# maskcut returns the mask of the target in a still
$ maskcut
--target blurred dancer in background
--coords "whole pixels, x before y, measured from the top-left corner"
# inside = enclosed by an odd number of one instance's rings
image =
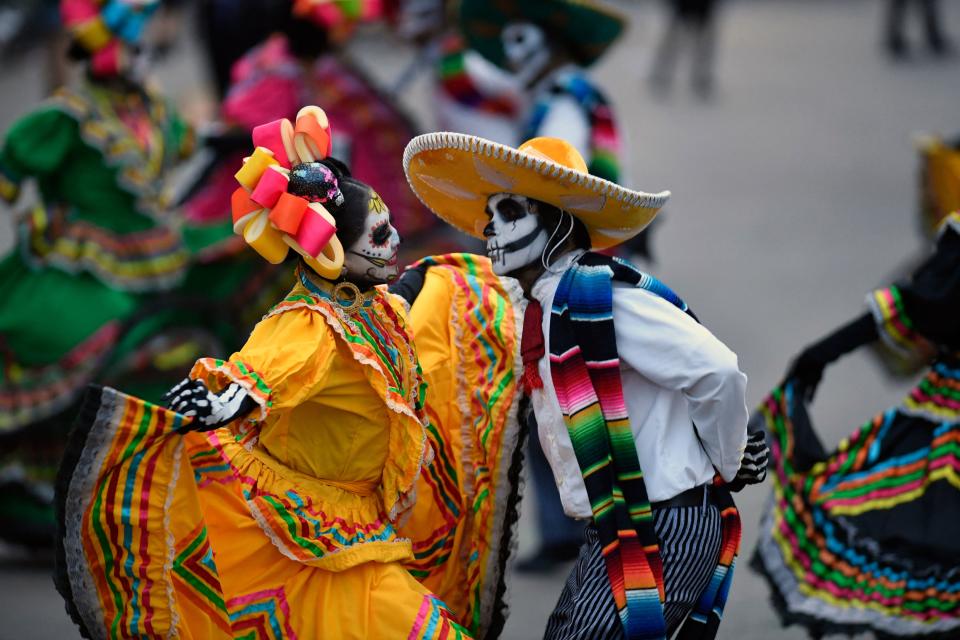
[[[589,75],[588,68],[599,60],[618,39],[624,27],[624,18],[601,3],[560,0],[535,3],[517,3],[509,8],[477,0],[465,0],[460,7],[460,26],[468,46],[492,62],[510,71],[524,89],[526,99],[520,127],[521,140],[541,136],[561,135],[582,152],[591,174],[615,182],[622,176],[622,157],[621,140],[609,100]]]
[[[319,103],[338,126],[334,154],[350,163],[354,175],[371,185],[393,203],[392,211],[401,234],[411,239],[405,248],[411,256],[424,254],[414,245],[428,239],[424,232],[437,226],[406,186],[401,163],[404,145],[416,132],[411,120],[342,49],[358,24],[381,18],[378,2],[292,3],[287,0],[265,0],[282,6],[282,13],[273,19],[271,10],[265,13],[267,23],[274,22],[271,30],[263,34],[263,40],[237,60],[231,71],[229,88],[221,108],[222,131],[211,141],[213,156],[188,196],[185,208],[186,216],[195,219],[229,221],[233,175],[237,162],[243,157],[250,131],[258,124],[280,118],[292,118],[303,105]],[[235,16],[227,11],[226,23],[209,28],[214,32],[228,31]],[[228,50],[235,44],[218,36],[213,48],[219,48],[221,40]],[[213,52],[215,60],[230,54],[219,50]],[[253,20],[251,15],[243,14],[243,21]]]
[[[934,56],[942,56],[951,53],[952,47],[942,31],[942,22],[938,0],[889,0],[885,28],[885,45],[889,54],[896,59],[901,59],[909,55],[909,46],[904,35],[908,5],[914,6],[918,17],[922,16],[924,33],[927,47]]]
[[[202,0],[199,5],[201,31],[219,98],[225,97],[231,85],[231,71],[236,61],[280,27],[290,14],[291,0],[244,0],[240,2],[233,0]]]
[[[702,98],[707,99],[713,95],[715,86],[714,75],[714,63],[716,44],[716,8],[717,0],[669,0],[671,11],[670,19],[654,58],[650,81],[651,86],[655,91],[662,92],[668,91],[671,87],[679,50],[688,42],[692,56],[691,84],[696,94]]]
[[[942,220],[934,251],[907,279],[869,294],[867,312],[800,352],[782,384],[761,404],[753,420],[765,424],[772,439],[774,494],[762,522],[754,564],[770,582],[774,604],[784,624],[802,624],[815,636],[838,632],[853,634],[868,630],[883,638],[956,638],[960,632],[960,516],[960,484],[956,475],[960,464],[960,294],[960,211]],[[899,404],[872,418],[829,453],[813,428],[807,408],[829,363],[866,344],[878,344],[903,362],[921,363],[927,370],[919,384]]]
[[[201,353],[228,354],[265,310],[263,294],[276,286],[275,274],[263,269],[232,233],[231,221],[186,220],[171,206],[167,182],[171,169],[194,148],[194,132],[145,80],[144,38],[158,2],[63,0],[60,11],[72,39],[71,54],[85,65],[80,83],[58,90],[45,104],[16,122],[7,133],[0,156],[0,193],[10,203],[17,201],[22,184],[32,180],[38,188],[41,203],[18,221],[18,247],[0,262],[0,282],[9,301],[0,311],[0,452],[3,488],[0,504],[0,536],[35,546],[52,542],[52,476],[82,389],[90,382],[118,382],[150,401],[159,399],[185,364]]]
[[[14,124],[7,133],[0,156],[0,194],[11,204],[17,201],[23,181],[36,180],[41,204],[18,221],[18,247],[0,262],[0,278],[6,301],[0,312],[0,408],[0,428],[4,486],[0,508],[0,532],[9,539],[37,545],[49,544],[52,531],[52,476],[71,417],[69,410],[88,381],[121,377],[148,386],[158,363],[203,338],[181,328],[177,318],[159,307],[158,298],[184,281],[190,255],[169,213],[163,192],[165,173],[192,149],[192,132],[160,95],[144,86],[134,52],[158,3],[110,3],[110,15],[95,2],[64,0],[60,8],[72,38],[71,54],[85,65],[84,79],[77,87],[60,89],[46,103]]]

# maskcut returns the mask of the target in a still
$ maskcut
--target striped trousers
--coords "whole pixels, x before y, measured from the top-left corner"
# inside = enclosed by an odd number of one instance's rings
[[[653,511],[654,527],[659,539],[664,575],[665,604],[664,611],[669,639],[693,608],[717,566],[722,536],[720,510],[710,503],[703,506],[673,507]],[[556,605],[549,618],[544,636],[544,640],[621,640],[624,636],[610,588],[596,527],[592,523],[586,528],[584,544]]]

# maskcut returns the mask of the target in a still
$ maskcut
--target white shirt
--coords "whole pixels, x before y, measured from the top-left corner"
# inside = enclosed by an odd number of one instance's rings
[[[548,109],[534,136],[559,137],[571,143],[589,164],[591,154],[590,143],[592,127],[588,116],[579,102],[572,95],[560,94],[547,97]],[[545,95],[549,95],[550,88],[557,82],[562,82],[563,76],[577,72],[577,68],[572,65],[566,65],[551,73],[533,89],[534,105]]]
[[[648,291],[614,282],[613,314],[624,396],[649,500],[664,501],[694,487],[711,481],[717,470],[725,480],[732,480],[738,471],[746,440],[748,414],[745,397],[747,377],[739,370],[736,355],[699,323],[669,302]],[[542,305],[545,354],[538,367],[544,388],[535,390],[531,398],[539,429],[539,438],[555,479],[566,515],[577,518],[589,518],[592,514],[587,493],[554,389],[549,366],[550,309],[561,275],[579,253],[563,255],[535,284],[531,294]]]

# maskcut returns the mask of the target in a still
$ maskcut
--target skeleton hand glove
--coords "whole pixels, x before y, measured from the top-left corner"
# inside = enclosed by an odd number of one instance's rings
[[[765,479],[769,454],[769,450],[766,444],[766,439],[764,430],[760,430],[748,433],[748,438],[744,453],[741,459],[741,465],[734,480],[726,485],[728,489],[735,492],[741,490],[748,485],[761,483]]]
[[[219,394],[210,391],[202,381],[187,378],[174,387],[163,397],[168,408],[186,417],[195,418],[192,422],[184,426],[184,430],[205,431],[220,427],[250,412],[256,407],[256,403],[239,384],[234,383],[230,385]]]

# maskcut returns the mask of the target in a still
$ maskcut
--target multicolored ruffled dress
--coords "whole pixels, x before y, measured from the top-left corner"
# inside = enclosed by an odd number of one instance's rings
[[[840,443],[836,451],[825,452],[811,424],[802,394],[789,379],[763,402],[753,419],[765,422],[772,443],[774,494],[763,519],[754,564],[769,580],[775,604],[784,623],[800,623],[813,634],[871,632],[881,638],[960,638],[960,321],[960,212],[947,217],[938,237],[936,253],[919,268],[907,282],[873,292],[868,299],[884,346],[902,354],[922,350],[936,355],[923,378],[900,404],[877,415]]]
[[[0,285],[6,301],[0,308],[0,476],[5,486],[0,529],[8,539],[21,529],[26,543],[33,542],[33,532],[52,532],[52,479],[70,420],[58,420],[91,380],[125,379],[141,393],[150,393],[152,381],[200,342],[209,349],[209,334],[196,332],[162,304],[159,293],[181,285],[188,270],[191,255],[167,210],[162,186],[165,172],[192,148],[192,132],[161,99],[148,91],[89,82],[75,90],[61,89],[42,107],[21,119],[9,131],[0,154],[0,193],[11,204],[17,199],[23,180],[35,179],[41,203],[17,222],[17,247],[0,261]]]
[[[0,261],[0,284],[8,301],[0,313],[0,537],[30,545],[48,545],[53,531],[52,483],[76,405],[87,383],[119,383],[139,396],[155,401],[181,377],[183,367],[203,353],[225,354],[238,345],[275,298],[290,287],[290,275],[273,272],[233,234],[231,221],[185,219],[168,201],[167,178],[172,167],[194,150],[193,132],[164,99],[148,89],[117,80],[85,82],[75,89],[61,89],[41,107],[12,125],[0,154],[0,192],[11,204],[17,200],[22,184],[31,179],[38,187],[40,203],[17,222],[17,248]]]
[[[109,388],[90,389],[58,478],[59,540],[57,586],[87,637],[148,636],[290,638],[485,638],[503,613],[504,566],[510,555],[517,494],[517,309],[485,259],[465,255],[432,259],[424,287],[408,318],[403,300],[380,288],[368,291],[357,309],[339,306],[331,283],[301,268],[296,286],[256,327],[245,346],[227,360],[200,359],[190,374],[215,390],[235,381],[259,404],[252,414],[224,428],[205,433],[183,431],[185,417]]]

